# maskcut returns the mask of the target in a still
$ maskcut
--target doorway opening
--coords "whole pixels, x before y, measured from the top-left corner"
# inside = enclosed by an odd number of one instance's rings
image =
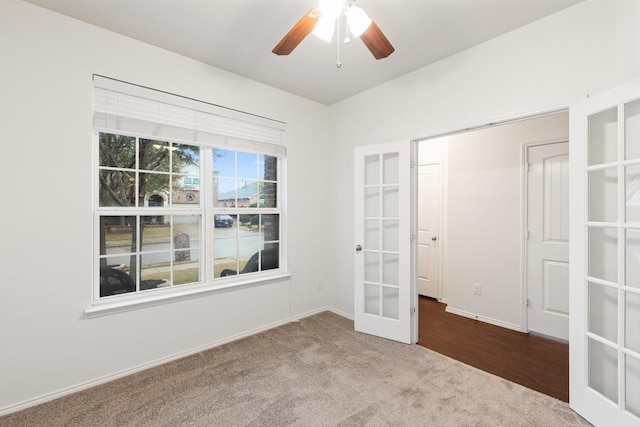
[[[418,289],[421,278],[440,278],[437,294],[418,298],[418,328],[419,344],[515,382],[526,372],[532,374],[526,386],[535,389],[546,373],[553,372],[556,379],[555,391],[541,391],[568,402],[568,343],[529,333],[528,310],[527,264],[526,157],[528,146],[568,140],[569,126],[568,112],[561,111],[417,141],[417,203],[416,284]],[[421,220],[430,206],[421,203],[424,181],[420,179],[420,166],[439,163],[442,171],[439,193],[441,202],[437,236],[439,262],[437,271],[433,271],[428,257],[420,257]],[[505,354],[512,354],[512,361],[502,360],[500,355],[489,350],[503,348]],[[495,366],[513,366],[514,374],[496,372]],[[539,351],[547,354],[534,360],[527,358]],[[524,355],[516,355],[517,346],[528,348]],[[458,354],[447,350],[447,346],[457,348]],[[474,362],[473,358],[490,365]],[[445,319],[435,319],[434,314]]]

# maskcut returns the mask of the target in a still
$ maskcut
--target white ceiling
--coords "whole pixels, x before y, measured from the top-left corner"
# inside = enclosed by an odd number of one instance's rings
[[[26,0],[31,3],[168,50],[324,104],[330,104],[415,70],[583,1],[579,0],[358,0],[357,4],[368,12],[396,49],[388,58],[376,61],[361,41],[357,39],[346,45],[340,43],[340,70],[335,66],[338,48],[336,42],[329,44],[310,35],[288,56],[276,56],[270,51],[295,23],[310,9],[318,6],[318,0]]]

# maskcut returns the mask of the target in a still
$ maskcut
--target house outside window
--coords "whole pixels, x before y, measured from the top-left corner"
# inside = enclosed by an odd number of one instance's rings
[[[237,118],[235,110],[232,118],[221,116],[226,110],[213,106],[203,114],[203,104],[158,92],[159,101],[154,99],[155,91],[96,76],[94,121],[96,150],[95,188],[96,248],[94,299],[97,303],[138,298],[144,295],[168,295],[184,287],[205,288],[226,287],[264,279],[286,272],[283,263],[285,247],[283,236],[282,173],[284,156],[284,132],[280,123],[274,130],[264,126],[264,118],[253,124],[253,116]],[[189,118],[195,110],[201,115],[194,131],[193,122],[175,123],[176,111]],[[149,114],[136,117],[145,107],[154,115],[156,135],[149,135]],[[157,117],[158,108],[172,109],[167,118]],[[237,133],[224,135],[237,124]],[[242,133],[248,125],[253,131]],[[125,108],[135,103],[137,108]]]

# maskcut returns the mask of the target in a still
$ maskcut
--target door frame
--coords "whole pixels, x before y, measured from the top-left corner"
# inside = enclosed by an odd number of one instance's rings
[[[410,250],[410,267],[411,265],[410,276],[411,286],[410,297],[413,314],[411,321],[411,340],[412,344],[418,343],[419,333],[419,317],[418,300],[419,298],[417,286],[417,258],[418,260],[417,233],[418,203],[418,166],[417,168],[419,140],[410,139],[410,162],[411,166],[410,181],[410,231],[411,235]]]
[[[527,284],[528,262],[528,253],[527,249],[528,235],[528,170],[528,149],[531,147],[569,142],[569,138],[563,138],[546,141],[525,143],[522,144],[522,163],[521,167],[522,175],[522,189],[521,193],[522,199],[522,228],[521,232],[522,238],[522,243],[521,252],[522,256],[521,261],[522,265],[521,272],[521,331],[525,333],[529,333],[528,320],[528,288]],[[568,112],[568,109],[555,111],[556,114],[564,111]]]

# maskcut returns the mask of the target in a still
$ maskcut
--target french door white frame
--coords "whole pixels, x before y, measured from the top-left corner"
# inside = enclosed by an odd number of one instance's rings
[[[625,261],[623,243],[625,229],[637,229],[637,225],[629,225],[625,219],[624,168],[629,164],[637,164],[637,160],[626,160],[624,155],[625,129],[624,105],[640,98],[640,79],[625,84],[575,104],[570,110],[570,207],[570,407],[596,426],[640,426],[640,419],[624,409],[629,401],[625,387],[628,375],[625,370],[625,356],[639,358],[637,354],[626,347],[624,307],[626,293],[637,293],[637,289],[625,284],[624,273]],[[589,178],[589,171],[600,170],[616,168],[617,204],[617,219],[597,222],[589,218]],[[615,160],[607,160],[591,167],[587,163],[589,138],[588,117],[615,108],[617,112],[616,127],[616,151]],[[590,271],[588,231],[598,227],[615,229],[617,238],[616,278],[609,281],[589,276]],[[611,339],[603,338],[593,331],[590,326],[591,312],[587,287],[590,282],[616,292],[616,329]],[[611,361],[605,362],[595,365],[600,360],[605,358],[604,351],[600,357],[594,352],[594,366],[617,371],[611,375],[615,380],[615,399],[606,398],[591,385],[590,371],[589,346],[592,341],[606,348],[609,353],[615,353],[615,369]],[[605,321],[603,317],[593,324],[598,325]],[[636,392],[632,401],[639,397]]]
[[[354,151],[354,223],[355,227],[354,244],[354,316],[355,330],[406,343],[417,343],[417,323],[416,256],[414,248],[416,220],[415,212],[415,182],[417,178],[415,164],[415,142],[402,141],[356,147]],[[365,232],[365,223],[375,226]],[[393,195],[397,191],[397,195],[388,200],[386,194]],[[398,201],[386,204],[396,196]],[[394,299],[397,298],[397,312]],[[398,261],[392,261],[396,256]]]

